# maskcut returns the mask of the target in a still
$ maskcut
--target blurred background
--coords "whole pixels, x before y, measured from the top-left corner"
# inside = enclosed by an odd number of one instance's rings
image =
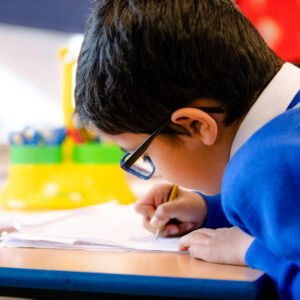
[[[58,52],[61,47],[68,46],[76,56],[79,50],[87,18],[92,8],[91,0],[0,0],[0,144],[7,144],[9,132],[21,130],[27,125],[49,128],[62,125],[63,112],[61,106],[61,80],[60,76],[61,68],[58,58]]]
[[[68,46],[77,55],[88,16],[93,7],[92,0],[0,0],[0,144],[8,144],[8,133],[13,130],[21,130],[27,125],[39,127],[49,127],[61,125],[62,119],[60,88],[60,66],[57,55],[59,49],[63,46]],[[296,63],[300,63],[300,0],[236,0],[242,11],[254,24],[277,54],[286,60]]]

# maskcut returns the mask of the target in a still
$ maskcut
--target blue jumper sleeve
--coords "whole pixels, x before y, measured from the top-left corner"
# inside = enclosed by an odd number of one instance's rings
[[[206,220],[203,226],[201,227],[207,228],[211,228],[213,229],[225,227],[230,227],[232,226],[225,215],[223,209],[222,210],[221,198],[221,194],[218,194],[214,196],[208,196],[204,195],[201,193],[196,191],[196,193],[200,194],[205,200],[207,205],[208,213]]]
[[[273,281],[277,288],[280,299],[288,300],[293,299],[300,299],[300,270],[298,265],[287,260],[281,257],[276,256],[270,251],[260,242],[256,238],[249,248],[246,254],[245,258],[246,264],[250,267],[262,270],[263,271],[268,274]]]

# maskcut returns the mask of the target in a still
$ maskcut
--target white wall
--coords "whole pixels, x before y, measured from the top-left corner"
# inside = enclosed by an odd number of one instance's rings
[[[29,125],[42,129],[46,127],[53,127],[62,125],[62,120],[60,74],[60,63],[58,59],[58,52],[61,47],[68,46],[77,54],[83,36],[66,33],[22,27],[12,26],[0,24],[0,143],[7,143],[9,131],[20,130]]]

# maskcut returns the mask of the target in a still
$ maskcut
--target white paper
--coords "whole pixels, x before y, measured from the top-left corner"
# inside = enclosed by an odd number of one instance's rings
[[[170,252],[178,252],[178,246],[179,238],[164,238],[160,237],[157,241],[154,235],[146,230],[142,226],[142,216],[138,214],[134,211],[133,204],[127,205],[121,205],[116,201],[112,201],[107,203],[68,211],[64,211],[64,214],[59,210],[55,216],[55,212],[43,219],[40,218],[39,223],[30,223],[29,220],[25,224],[23,216],[23,223],[15,220],[15,226],[18,230],[15,232],[2,234],[2,241],[1,246],[12,247],[56,248],[63,249],[95,249],[133,251]]]

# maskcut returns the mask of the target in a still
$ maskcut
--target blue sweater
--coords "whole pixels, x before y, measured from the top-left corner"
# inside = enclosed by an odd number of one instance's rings
[[[269,122],[254,134],[234,155],[227,166],[223,179],[221,196],[205,197],[208,205],[208,216],[205,227],[216,228],[221,227],[236,226],[256,238],[248,249],[245,259],[248,266],[264,271],[273,281],[276,286],[281,299],[300,299],[300,156],[300,108],[295,108],[287,111]]]

